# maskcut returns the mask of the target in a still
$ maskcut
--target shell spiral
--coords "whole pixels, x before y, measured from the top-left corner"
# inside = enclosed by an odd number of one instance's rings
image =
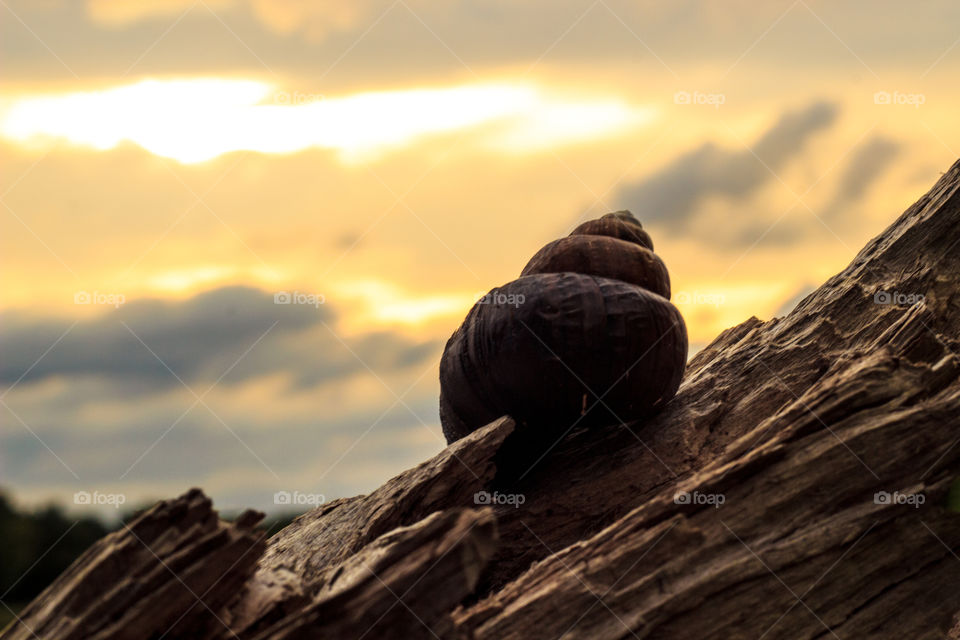
[[[671,304],[669,276],[663,261],[654,253],[651,238],[629,211],[608,214],[578,226],[570,235],[547,244],[531,258],[517,279],[490,291],[471,310],[447,343],[440,363],[440,416],[445,438],[451,443],[507,413],[528,427],[561,434],[573,427],[627,422],[653,414],[675,395],[683,374],[687,351],[686,329],[680,312]]]

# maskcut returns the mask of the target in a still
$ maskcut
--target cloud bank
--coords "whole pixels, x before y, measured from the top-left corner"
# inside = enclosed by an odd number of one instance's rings
[[[305,387],[367,370],[388,371],[426,362],[440,346],[436,341],[415,341],[390,332],[373,332],[343,341],[334,331],[335,315],[328,305],[275,304],[273,294],[249,287],[236,286],[212,290],[183,301],[142,300],[132,302],[75,325],[65,319],[39,318],[8,312],[0,320],[0,348],[5,356],[0,364],[0,385],[28,384],[49,378],[92,376],[108,380],[123,389],[149,392],[180,385],[179,378],[188,384],[216,382],[229,385],[272,374],[285,374],[295,386]]]

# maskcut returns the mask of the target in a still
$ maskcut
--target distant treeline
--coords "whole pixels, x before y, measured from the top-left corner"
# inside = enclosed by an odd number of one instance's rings
[[[109,525],[94,517],[72,518],[60,506],[52,505],[36,511],[18,511],[4,494],[0,491],[0,631],[14,618],[13,613],[17,612],[43,590],[92,544],[121,525],[117,523]],[[262,526],[272,535],[291,521],[297,514],[288,514],[267,519]],[[127,522],[143,509],[133,509],[123,515],[120,522]]]

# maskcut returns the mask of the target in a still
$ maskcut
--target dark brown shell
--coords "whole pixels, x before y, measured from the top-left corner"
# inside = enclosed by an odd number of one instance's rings
[[[597,235],[611,237],[641,245],[652,251],[654,248],[652,240],[647,232],[643,230],[640,222],[627,210],[607,214],[597,219],[587,221],[575,228],[569,235]]]
[[[575,424],[586,426],[634,420],[656,411],[677,392],[688,351],[684,321],[675,307],[663,297],[625,281],[567,272],[524,276],[497,289],[472,308],[462,325],[448,341],[440,364],[442,424],[449,443],[505,414],[559,436]]]
[[[521,276],[543,273],[573,272],[616,279],[643,287],[666,298],[670,299],[670,285],[668,272],[662,260],[650,250],[638,244],[610,237],[597,235],[576,235],[564,237],[548,244],[535,254],[521,272]]]

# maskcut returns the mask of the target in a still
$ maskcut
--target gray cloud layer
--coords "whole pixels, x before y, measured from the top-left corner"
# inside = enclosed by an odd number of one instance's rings
[[[901,144],[877,135],[858,148],[853,154],[841,178],[831,203],[826,206],[824,218],[833,218],[841,214],[844,208],[854,204],[863,197],[871,185],[889,168],[902,150]]]
[[[744,198],[775,178],[773,174],[802,152],[804,144],[816,133],[828,127],[836,120],[838,108],[830,103],[818,102],[800,111],[784,113],[776,124],[747,149],[721,149],[710,142],[681,156],[650,176],[622,188],[615,201],[638,214],[644,222],[649,221],[672,231],[679,231],[685,228],[706,198],[713,196],[722,196],[733,199]]]
[[[575,0],[517,3],[498,1],[381,3],[369,1],[352,3],[351,18],[338,23],[327,3],[276,3],[273,13],[294,13],[291,29],[278,29],[251,7],[255,3],[239,1],[226,6],[186,3],[121,28],[97,22],[81,1],[37,2],[33,0],[7,0],[6,19],[0,22],[0,52],[6,64],[5,74],[18,78],[122,75],[132,65],[134,74],[190,71],[211,72],[243,69],[285,75],[293,71],[324,75],[326,81],[350,83],[351,78],[395,78],[399,75],[463,74],[465,64],[474,71],[516,62],[531,63],[544,55],[543,64],[639,60],[667,76],[671,74],[658,60],[676,68],[690,60],[707,60],[731,65],[776,22],[776,26],[734,71],[741,72],[756,58],[790,67],[846,65],[862,72],[861,64],[845,47],[844,42],[871,64],[915,62],[927,66],[955,39],[954,26],[960,16],[957,4],[940,0],[921,13],[904,3],[885,0],[876,2],[818,3],[811,8],[835,32],[843,34],[843,44],[802,5],[791,6],[789,0],[766,3],[712,3],[702,0],[673,3],[615,0],[593,5]],[[865,21],[864,14],[884,18]],[[310,31],[326,35],[310,38]]]
[[[367,366],[380,373],[419,363],[434,355],[440,345],[435,342],[416,342],[388,332],[371,333],[349,341],[348,349],[333,332],[333,313],[326,305],[274,304],[273,295],[248,287],[227,287],[205,292],[183,302],[135,301],[78,324],[67,333],[71,323],[63,319],[37,319],[13,313],[4,314],[0,322],[0,350],[5,355],[0,365],[0,384],[7,386],[22,378],[21,384],[53,376],[90,375],[110,379],[127,389],[155,389],[179,384],[174,374],[188,383],[215,381],[230,368],[222,383],[228,384],[271,373],[287,372],[298,386],[310,386],[319,382],[365,370]],[[65,332],[65,336],[41,359],[41,355]]]
[[[368,490],[395,473],[434,453],[444,443],[437,422],[437,378],[421,375],[437,362],[441,342],[412,340],[397,333],[381,331],[341,338],[335,335],[335,314],[329,305],[274,304],[273,294],[248,287],[223,287],[180,301],[137,300],[71,326],[69,320],[5,313],[0,320],[0,389],[12,389],[0,410],[6,428],[0,431],[0,484],[55,496],[60,503],[69,503],[73,490],[121,487],[132,502],[173,495],[189,486],[204,485],[216,494],[219,507],[230,508],[253,505],[276,510],[270,496],[278,489],[322,492],[332,498]],[[293,384],[286,388],[264,387],[263,406],[246,396],[249,388],[235,384],[270,374],[286,374]],[[165,364],[198,394],[202,394],[239,360],[200,407],[195,405]],[[39,385],[34,383],[60,377],[64,384]],[[405,394],[395,403],[393,393]]]

